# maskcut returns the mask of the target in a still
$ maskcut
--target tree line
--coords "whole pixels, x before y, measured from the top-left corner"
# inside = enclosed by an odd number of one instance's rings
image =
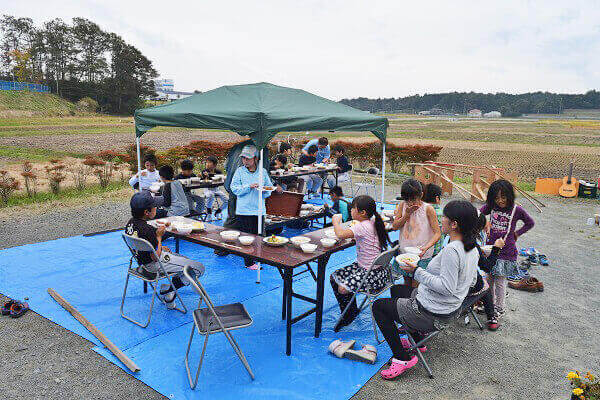
[[[52,91],[71,101],[77,101],[85,97],[90,97],[98,102],[100,111],[115,114],[132,114],[135,109],[141,107],[144,97],[154,95],[153,78],[157,77],[157,73],[152,64],[137,48],[127,43],[117,34],[103,31],[97,24],[84,18],[73,18],[71,25],[58,18],[45,22],[40,26],[35,26],[31,18],[17,18],[4,14],[0,20],[0,79],[40,83],[49,85]]]
[[[584,94],[560,94],[545,92],[538,92],[521,94],[491,93],[459,92],[417,95],[400,98],[385,98],[371,99],[362,97],[351,99],[342,99],[341,103],[363,110],[374,112],[405,112],[414,113],[427,110],[438,109],[442,112],[465,114],[472,109],[479,109],[483,112],[498,111],[504,116],[511,117],[534,113],[551,114],[559,114],[565,109],[600,109],[600,92],[593,89]]]

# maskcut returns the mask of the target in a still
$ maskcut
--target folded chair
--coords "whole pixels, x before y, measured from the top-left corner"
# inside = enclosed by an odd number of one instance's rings
[[[354,183],[351,180],[352,188],[352,193],[353,197],[359,194],[360,190],[364,189],[366,195],[370,195],[372,189],[373,193],[372,197],[376,197],[377,193],[376,184],[377,186],[377,177],[379,173],[379,169],[375,167],[371,167],[364,176],[362,182]],[[356,186],[356,190],[354,190],[354,185]]]
[[[356,298],[358,294],[364,295],[365,297],[358,308],[360,313],[366,307],[367,303],[371,311],[371,316],[375,338],[378,344],[382,343],[384,341],[379,339],[378,330],[372,310],[373,302],[384,292],[394,285],[394,278],[391,269],[391,261],[398,252],[399,246],[395,246],[379,255],[373,262],[373,263],[363,278],[359,286],[359,289],[353,293],[352,299],[345,308],[341,314],[335,325],[336,327],[338,325]],[[371,290],[366,283],[368,277],[372,270],[378,268],[386,268],[388,280],[382,289],[376,292]]]
[[[161,302],[164,302],[157,292],[158,282],[164,279],[166,279],[175,291],[176,296],[183,308],[175,307],[174,309],[185,314],[187,310],[175,287],[174,288],[171,278],[178,273],[166,273],[163,265],[153,246],[147,240],[122,233],[123,240],[132,254],[128,268],[124,290],[120,307],[120,312],[122,317],[145,329],[149,325],[154,304],[155,297],[158,297]],[[140,279],[145,283],[149,283],[153,290],[148,316],[145,324],[134,319],[124,314],[124,304],[130,276]],[[158,271],[154,276],[140,272],[133,265],[133,260],[137,260],[137,253],[141,251],[153,253],[153,258],[157,259]],[[138,261],[138,266],[141,267]]]
[[[434,379],[433,373],[424,356],[420,349],[424,345],[444,330],[444,328],[425,333],[423,339],[417,343],[414,339],[409,329],[406,329],[403,325],[399,329],[406,335],[412,346],[406,350],[410,352],[415,352],[422,364],[428,374],[429,378]],[[488,283],[484,279],[484,287],[479,292],[467,296],[457,311],[455,311],[450,320],[457,319],[470,315],[476,322],[481,330],[484,330],[483,326],[473,311],[473,307],[486,293],[489,289]]]
[[[184,267],[184,276],[189,280],[190,284],[200,297],[198,307],[193,313],[193,324],[185,356],[185,365],[188,378],[191,389],[195,388],[197,384],[205,353],[209,336],[213,334],[222,332],[226,337],[240,360],[243,364],[252,379],[254,379],[254,375],[240,347],[233,337],[230,331],[250,326],[254,322],[242,303],[236,303],[219,306],[214,305],[203,286],[198,280],[190,267]],[[198,367],[194,380],[192,377],[189,365],[189,354],[193,339],[194,333],[197,328],[199,335],[204,335],[205,337]],[[204,300],[207,307],[200,308]]]

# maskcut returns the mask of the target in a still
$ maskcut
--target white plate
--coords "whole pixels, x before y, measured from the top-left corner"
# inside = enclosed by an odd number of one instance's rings
[[[289,241],[290,240],[284,237],[277,236],[278,239],[280,239],[280,241],[276,243],[270,242],[267,240],[271,237],[267,237],[263,238],[263,242],[269,246],[278,247],[282,246],[288,243]]]

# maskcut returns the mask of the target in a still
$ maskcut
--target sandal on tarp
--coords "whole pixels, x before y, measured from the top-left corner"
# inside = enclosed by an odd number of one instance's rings
[[[6,316],[10,315],[10,313],[11,307],[18,301],[10,299],[7,303],[6,302],[3,306],[1,310],[1,314],[4,316]]]
[[[11,318],[18,318],[25,314],[29,309],[29,305],[25,302],[15,301],[10,307],[10,314],[9,314]]]

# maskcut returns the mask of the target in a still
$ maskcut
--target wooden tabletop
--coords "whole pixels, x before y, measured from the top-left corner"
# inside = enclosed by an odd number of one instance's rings
[[[263,242],[263,237],[242,232],[241,235],[248,236],[253,236],[255,239],[251,245],[247,246],[242,245],[237,239],[235,242],[224,242],[219,233],[225,230],[231,230],[217,225],[205,223],[205,231],[187,235],[183,235],[172,232],[174,236],[178,237],[183,240],[207,246],[212,248],[225,250],[233,254],[241,256],[249,256],[260,262],[275,266],[293,268],[301,266],[308,262],[317,260],[319,258],[345,249],[355,245],[354,240],[340,240],[333,246],[329,248],[325,248],[320,244],[320,239],[326,237],[325,231],[332,228],[321,229],[302,235],[311,239],[311,243],[319,245],[315,252],[309,254],[305,253],[290,242],[280,247],[276,247],[268,245]]]
[[[338,170],[338,166],[330,168],[312,168],[309,170],[291,171],[287,171],[282,174],[277,174],[272,170],[270,173],[271,178],[280,178],[295,177],[319,173],[331,172],[335,172]]]

